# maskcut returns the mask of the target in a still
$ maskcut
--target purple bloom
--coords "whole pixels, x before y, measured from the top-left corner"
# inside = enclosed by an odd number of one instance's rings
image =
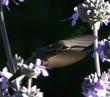
[[[8,78],[7,80],[1,72],[0,75],[0,91],[3,95],[8,92],[9,83],[8,82]]]
[[[110,12],[109,8],[110,10],[110,5],[108,1],[100,0],[84,0],[84,3],[80,3],[77,7],[74,8],[74,11],[77,12],[73,14],[72,17],[72,25],[73,27],[76,23],[76,19],[77,21],[78,17],[84,21],[84,22],[88,22],[92,29],[93,29],[93,25],[97,23],[98,23],[97,27],[98,29],[100,28],[100,24],[104,23],[105,25],[109,25],[108,24],[110,21]]]
[[[103,89],[104,88],[102,84],[101,86],[101,81],[98,81],[100,82],[94,83],[94,85],[96,88],[97,89]]]
[[[9,84],[7,79],[5,77],[4,79],[3,77],[2,82],[1,88],[4,90],[6,90],[8,88]]]
[[[82,87],[83,93],[85,97],[109,97],[110,95],[108,91],[110,90],[108,90],[109,86],[109,77],[110,77],[109,73],[103,72],[101,76],[99,78],[98,75],[95,73],[96,74],[92,74],[85,78],[84,83],[82,83]]]
[[[79,14],[76,6],[74,9],[75,12],[77,12],[73,14],[71,18],[72,20],[72,26],[74,26],[75,25],[77,20],[78,20]]]
[[[22,73],[28,75],[33,77],[31,78],[37,78],[42,72],[43,76],[48,76],[49,75],[47,71],[45,66],[41,64],[41,60],[40,59],[36,59],[36,64],[30,63],[29,66],[25,64],[23,64],[24,69],[23,69]]]
[[[99,97],[97,96],[96,96],[92,90],[89,90],[88,93],[84,93],[84,96],[87,97]]]
[[[102,61],[106,61],[110,62],[110,44],[109,40],[105,39],[100,41],[99,40],[98,48],[94,51],[98,52],[99,55]]]
[[[107,26],[110,21],[110,16],[108,19],[102,20],[103,23]]]
[[[104,50],[105,42],[107,40],[103,39],[105,40],[99,41],[98,48],[95,50],[98,52],[101,59],[105,58]]]
[[[2,5],[7,6],[8,6],[9,2],[9,0],[2,0]]]
[[[45,66],[41,65],[41,61],[42,60],[38,59],[36,61],[35,67],[36,71],[38,71],[44,75],[42,76],[48,76],[48,73]]]

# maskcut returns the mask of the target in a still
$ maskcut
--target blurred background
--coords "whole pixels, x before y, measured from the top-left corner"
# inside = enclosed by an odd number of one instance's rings
[[[26,60],[28,58],[35,52],[40,48],[46,46],[59,40],[75,36],[86,34],[92,34],[92,32],[88,24],[83,22],[79,19],[77,23],[73,28],[71,25],[71,20],[63,21],[61,21],[72,16],[73,12],[73,8],[83,1],[81,0],[52,0],[26,0],[22,3],[19,4],[21,5],[16,5],[12,2],[11,1],[9,6],[10,10],[4,7],[4,12],[6,25],[10,43],[13,55],[16,53]],[[81,90],[81,84],[83,81],[84,77],[88,76],[90,73],[94,73],[95,72],[95,68],[93,59],[92,54],[90,55],[89,55],[84,59],[77,63],[66,67],[54,69],[49,70],[49,75],[48,77],[44,77],[40,76],[34,83],[37,83],[37,86],[42,89],[40,90],[44,93],[44,97],[83,97]],[[1,34],[0,37],[0,45],[1,43],[0,50],[0,68],[1,70],[6,63],[6,58],[5,54]],[[100,28],[99,34],[100,38],[106,38],[109,34],[110,30],[110,26],[102,26],[101,30]],[[107,69],[109,67],[109,63],[102,63],[101,67],[102,71]]]

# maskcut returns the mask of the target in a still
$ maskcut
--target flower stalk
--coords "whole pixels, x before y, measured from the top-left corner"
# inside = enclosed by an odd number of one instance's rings
[[[32,83],[32,79],[31,75],[28,79],[28,95],[32,94],[31,93],[31,87]]]
[[[6,28],[4,18],[2,4],[2,0],[0,0],[0,28],[1,32],[0,30],[2,36],[4,47],[6,55],[8,62],[8,64],[7,64],[10,72],[14,73],[15,71],[15,66],[13,65],[15,65],[12,55],[10,46],[7,33],[6,30]],[[11,68],[10,69],[10,67],[11,67]]]
[[[97,51],[94,52],[94,55],[95,59],[94,57],[95,62],[95,66],[96,72],[98,75],[99,77],[101,74],[100,63],[99,59],[99,55]],[[93,28],[94,38],[95,36],[94,43],[94,50],[96,50],[98,47],[98,30],[96,25],[94,24]]]

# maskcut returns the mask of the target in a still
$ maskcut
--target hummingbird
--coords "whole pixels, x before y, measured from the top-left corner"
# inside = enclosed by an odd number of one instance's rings
[[[41,59],[42,63],[43,64],[50,68],[59,68],[73,64],[74,64],[80,61],[88,55],[93,49],[90,48],[92,47],[94,40],[94,36],[92,35],[85,35],[83,36],[78,36],[73,38],[67,39],[56,41],[56,42],[49,45],[45,47],[38,49],[36,53],[35,53],[23,63],[27,64],[34,63],[35,63],[37,58]],[[15,76],[17,79],[17,73],[20,74],[20,70],[17,70],[15,74],[9,79],[11,81],[15,79]]]
[[[43,64],[49,67],[53,68],[57,68],[62,67],[73,64],[78,62],[82,59],[87,55],[89,54],[91,50],[90,47],[92,46],[94,38],[92,35],[87,35],[85,36],[81,36],[69,39],[61,40],[58,41],[49,45],[49,46],[41,48],[28,59],[24,62],[27,64],[31,63],[30,62],[34,63],[36,61],[35,59],[39,58],[41,59]]]

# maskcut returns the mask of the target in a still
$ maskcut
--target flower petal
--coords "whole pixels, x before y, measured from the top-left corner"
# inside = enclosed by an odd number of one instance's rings
[[[8,6],[9,2],[9,0],[2,0],[2,5]]]
[[[43,75],[44,76],[48,76],[49,75],[47,71],[48,70],[43,69],[41,70]]]
[[[10,72],[9,73],[7,67],[4,67],[2,73],[5,77],[9,79],[12,75]]]
[[[41,64],[41,60],[40,59],[36,59],[36,64],[40,66]]]
[[[78,13],[74,13],[71,18],[72,20],[72,25],[73,27],[76,23],[76,22],[78,19],[79,14]]]

